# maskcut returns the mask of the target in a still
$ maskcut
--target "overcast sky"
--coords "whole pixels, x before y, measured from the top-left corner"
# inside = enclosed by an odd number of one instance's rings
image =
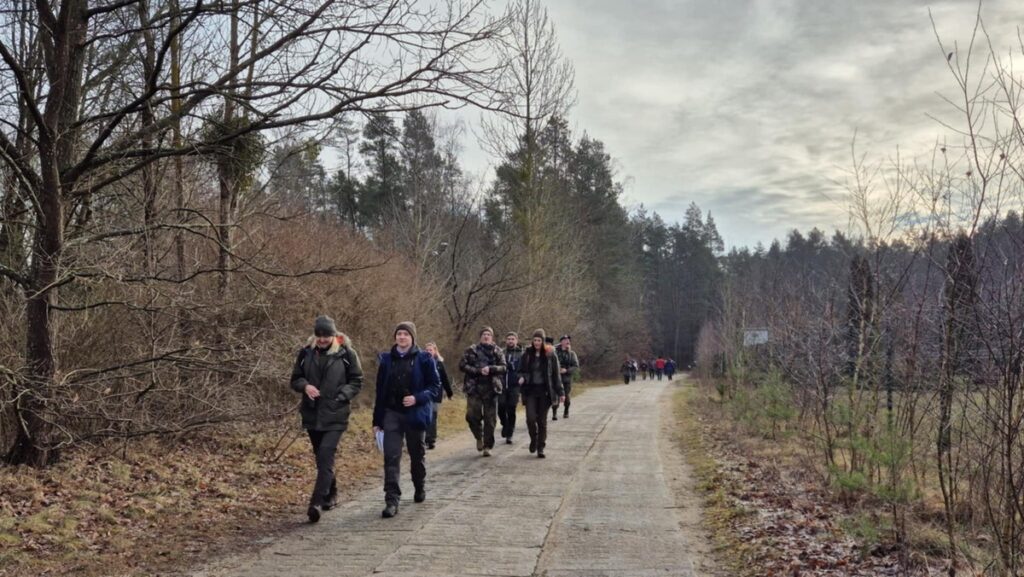
[[[627,205],[652,207],[668,221],[678,221],[691,201],[713,214],[728,245],[751,245],[784,236],[791,228],[847,228],[841,182],[850,166],[850,143],[856,130],[859,150],[877,156],[926,151],[947,132],[926,114],[949,117],[952,109],[937,94],[953,95],[956,88],[939,48],[928,15],[930,8],[944,42],[967,46],[974,23],[977,1],[922,2],[905,0],[550,0],[547,4],[565,54],[575,63],[578,104],[571,114],[573,127],[603,141],[617,161],[620,178],[627,182]],[[1017,42],[1016,27],[1024,22],[1024,2],[985,1],[982,16],[998,48],[1007,50]],[[467,149],[469,168],[477,170],[484,162],[478,152]]]

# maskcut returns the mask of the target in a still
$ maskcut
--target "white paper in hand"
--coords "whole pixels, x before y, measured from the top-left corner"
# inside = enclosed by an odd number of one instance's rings
[[[381,429],[375,433],[376,440],[376,444],[379,452],[383,453],[384,441],[384,433]]]

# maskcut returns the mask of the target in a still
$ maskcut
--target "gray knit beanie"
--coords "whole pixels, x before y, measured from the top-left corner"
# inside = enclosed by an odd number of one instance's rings
[[[393,334],[397,335],[398,330],[405,330],[411,335],[414,345],[417,337],[416,328],[415,324],[411,321],[405,321],[398,323]]]
[[[314,325],[314,335],[318,337],[328,337],[337,335],[337,328],[333,319],[325,315],[321,315],[316,318]]]

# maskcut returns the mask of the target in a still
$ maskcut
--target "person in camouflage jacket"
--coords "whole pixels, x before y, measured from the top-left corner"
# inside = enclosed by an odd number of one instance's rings
[[[477,449],[485,457],[489,457],[494,445],[494,433],[497,417],[497,401],[503,389],[503,377],[507,371],[503,351],[494,343],[494,331],[489,327],[484,327],[480,333],[479,342],[466,350],[458,367],[465,374],[463,387],[467,398],[466,420],[477,441]]]

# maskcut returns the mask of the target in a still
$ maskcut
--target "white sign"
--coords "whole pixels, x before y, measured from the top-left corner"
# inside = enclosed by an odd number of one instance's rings
[[[769,333],[768,329],[745,329],[744,334],[743,345],[746,347],[767,344],[769,340]]]

